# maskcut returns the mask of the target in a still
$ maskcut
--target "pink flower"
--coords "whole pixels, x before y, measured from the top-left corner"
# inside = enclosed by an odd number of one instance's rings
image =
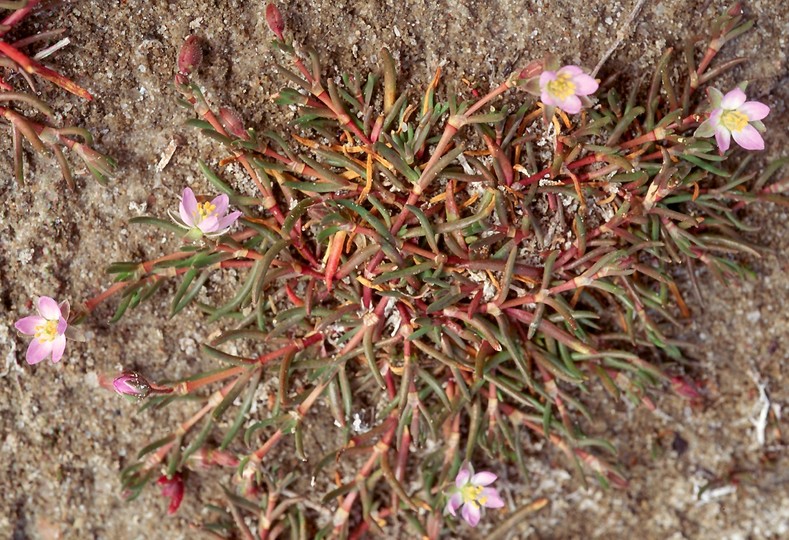
[[[179,210],[181,219],[186,227],[190,229],[190,235],[198,236],[203,234],[217,236],[225,233],[243,213],[238,211],[227,214],[229,199],[226,194],[219,195],[209,202],[198,203],[192,190],[188,186],[183,192]]]
[[[57,362],[62,358],[66,343],[65,333],[68,327],[69,303],[65,301],[58,305],[56,301],[50,297],[42,296],[36,300],[38,315],[31,315],[18,320],[15,324],[15,328],[23,334],[34,336],[26,352],[26,361],[30,364],[35,364],[41,361],[51,354],[52,362]]]
[[[113,380],[113,387],[117,393],[124,395],[143,398],[149,395],[151,391],[151,386],[149,382],[137,372],[127,371],[122,373]]]
[[[746,101],[746,94],[739,88],[735,88],[723,96],[717,89],[710,89],[709,96],[713,109],[708,119],[699,126],[694,134],[695,137],[709,137],[714,134],[720,153],[726,152],[730,146],[731,136],[743,148],[749,150],[764,150],[764,141],[759,132],[764,130],[761,120],[769,114],[770,110],[768,106],[760,102],[754,101]]]
[[[456,517],[457,510],[461,507],[461,515],[471,527],[475,527],[479,522],[481,515],[481,507],[492,508],[500,508],[504,506],[504,502],[499,495],[497,489],[489,486],[497,479],[496,475],[486,470],[475,474],[473,468],[470,464],[464,464],[460,469],[455,481],[455,485],[452,489],[453,493],[450,497],[446,507],[446,512]]]
[[[572,65],[561,67],[558,71],[543,71],[540,76],[539,83],[541,95],[541,101],[547,106],[555,106],[571,114],[579,113],[583,105],[579,96],[586,96],[594,93],[598,88],[598,83],[590,76],[584,73],[580,67]]]

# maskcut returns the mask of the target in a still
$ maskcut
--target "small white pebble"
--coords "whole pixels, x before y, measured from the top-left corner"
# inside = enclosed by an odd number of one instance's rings
[[[757,309],[746,314],[746,318],[748,322],[753,323],[757,323],[761,318],[761,313]]]
[[[155,168],[156,172],[161,172],[169,163],[173,155],[177,148],[177,141],[174,139],[172,139],[166,148],[162,153],[160,159]]]
[[[31,249],[25,249],[18,252],[17,259],[21,264],[28,264],[32,259],[34,251],[31,247]]]

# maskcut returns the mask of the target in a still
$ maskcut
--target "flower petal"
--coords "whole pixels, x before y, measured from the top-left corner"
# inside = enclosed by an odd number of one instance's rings
[[[709,120],[713,127],[717,127],[720,123],[720,119],[723,112],[723,108],[717,108],[710,112]]]
[[[65,300],[59,304],[59,310],[60,308],[61,315],[64,319],[68,320],[70,312],[70,304],[68,300]]]
[[[742,147],[748,150],[764,150],[764,140],[756,129],[748,123],[742,130],[731,133],[735,141]]]
[[[761,120],[769,114],[770,108],[766,105],[760,102],[754,101],[745,102],[745,103],[737,109],[747,116],[749,121]]]
[[[595,79],[588,75],[583,73],[579,73],[573,77],[572,81],[576,86],[576,95],[590,95],[597,91],[599,84]]]
[[[468,482],[469,478],[471,477],[472,473],[469,469],[469,465],[462,465],[456,477],[455,483],[456,487],[461,488],[465,486]]]
[[[715,131],[715,136],[717,145],[721,154],[727,151],[730,145],[730,141],[731,135],[729,131],[723,126],[718,126]]]
[[[500,508],[506,505],[495,488],[484,488],[480,494],[480,499],[485,501],[483,505],[488,508]]]
[[[570,114],[576,114],[581,111],[582,105],[580,99],[575,95],[571,95],[566,98],[560,101],[557,100],[556,105],[561,109]]]
[[[481,472],[477,473],[471,478],[471,484],[477,486],[487,486],[494,482],[498,476],[491,472],[485,471]]]
[[[737,109],[746,102],[746,95],[740,88],[735,88],[724,95],[721,104],[722,109],[731,110]]]
[[[65,349],[66,343],[66,339],[64,335],[59,335],[52,343],[52,362],[55,363],[59,362],[63,355]]]
[[[197,227],[204,233],[210,233],[215,232],[218,228],[218,219],[216,215],[212,214],[207,217],[198,223]]]
[[[452,516],[456,516],[457,509],[461,506],[462,502],[462,494],[459,492],[455,492],[450,498],[448,502],[445,510]]]
[[[764,133],[766,130],[764,123],[758,120],[748,122],[761,133]]]
[[[539,81],[541,89],[544,89],[548,83],[556,79],[557,77],[557,72],[551,71],[543,71],[540,76]]]
[[[61,335],[65,334],[66,331],[68,327],[68,323],[67,323],[66,319],[65,319],[61,317],[59,320],[56,328],[57,334]]]
[[[480,520],[480,508],[477,504],[473,503],[467,503],[463,505],[461,512],[462,517],[466,520],[469,525],[473,527],[476,527]]]
[[[544,105],[549,106],[556,106],[557,104],[556,100],[552,97],[550,93],[546,89],[541,91],[541,100]]]
[[[238,218],[242,215],[242,211],[236,211],[226,216],[218,221],[217,230],[223,230],[228,228],[234,224]]]
[[[31,365],[39,363],[51,353],[53,348],[53,342],[49,341],[43,342],[37,339],[33,339],[30,343],[26,352],[26,361]]]
[[[181,221],[188,227],[194,226],[193,220],[191,215],[186,208],[183,200],[180,201],[179,208],[179,213]]]
[[[61,311],[56,301],[49,297],[43,296],[38,298],[37,304],[37,308],[40,314],[47,320],[58,320],[61,316]]]
[[[723,93],[715,88],[711,87],[707,89],[708,98],[713,108],[720,108],[723,97]]]
[[[187,226],[194,226],[194,217],[197,212],[197,201],[192,189],[188,187],[183,190],[181,202],[179,206],[179,212],[181,218]]]
[[[713,136],[715,132],[715,125],[714,127],[708,118],[698,126],[693,135],[694,137],[699,138],[705,138]]]
[[[219,217],[223,216],[227,211],[229,200],[228,195],[222,194],[213,199],[210,203],[216,207],[213,213]]]
[[[26,335],[34,335],[37,326],[44,323],[47,320],[38,315],[30,315],[19,320],[14,324],[15,328],[22,333]]]
[[[572,77],[583,73],[583,69],[581,67],[574,65],[566,65],[561,68],[557,71],[557,75],[567,74]]]

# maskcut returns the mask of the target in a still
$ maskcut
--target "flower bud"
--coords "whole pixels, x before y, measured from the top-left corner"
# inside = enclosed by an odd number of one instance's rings
[[[260,493],[260,489],[256,482],[258,468],[260,464],[249,458],[244,465],[242,470],[238,474],[240,482],[240,490],[243,495],[248,497],[252,497]]]
[[[703,397],[696,385],[692,382],[685,378],[680,376],[672,376],[670,380],[673,391],[680,396],[691,401],[700,401]]]
[[[272,3],[269,3],[266,8],[266,21],[271,31],[282,41],[284,41],[283,33],[284,23],[280,12],[276,6]]]
[[[131,371],[126,371],[113,380],[113,386],[116,392],[122,395],[137,397],[142,398],[148,396],[151,391],[150,383],[138,373]]]
[[[101,181],[106,177],[112,176],[115,166],[114,160],[96,151],[85,144],[75,143],[71,148],[83,161],[90,172]]]
[[[191,92],[186,85],[190,84],[187,76],[181,73],[176,73],[174,79],[174,83],[177,89],[186,99],[193,97]]]
[[[239,460],[231,452],[216,449],[212,450],[205,447],[202,447],[191,455],[189,459],[201,467],[208,468],[213,466],[236,467],[239,465]]]
[[[219,450],[214,450],[211,454],[211,462],[217,465],[227,467],[237,467],[239,464],[239,460],[235,456],[228,452]]]
[[[184,487],[183,478],[180,473],[176,473],[172,478],[168,478],[166,475],[162,475],[156,482],[161,486],[161,495],[170,499],[168,507],[167,513],[171,515],[177,511],[180,505],[184,495]]]
[[[222,122],[227,131],[236,137],[246,140],[250,138],[243,126],[243,121],[237,113],[231,109],[223,107],[219,111],[219,115]]]
[[[178,70],[180,74],[189,75],[202,62],[202,51],[198,37],[194,35],[190,35],[185,41],[180,50],[177,63]]]
[[[540,60],[536,60],[531,62],[523,69],[521,71],[518,76],[519,79],[529,79],[538,76],[543,71],[544,67],[544,61]]]

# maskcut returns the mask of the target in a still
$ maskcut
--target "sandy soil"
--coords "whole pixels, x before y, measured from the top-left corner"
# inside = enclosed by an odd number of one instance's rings
[[[184,419],[185,408],[139,415],[131,404],[98,387],[99,376],[125,368],[143,368],[153,377],[185,375],[202,362],[195,349],[208,332],[194,315],[165,321],[166,295],[162,294],[110,326],[111,308],[101,310],[85,325],[90,341],[70,345],[64,362],[30,367],[24,362],[24,344],[10,327],[37,293],[79,301],[107,285],[106,263],[159,253],[161,235],[125,222],[142,212],[163,215],[185,184],[203,185],[195,158],[218,160],[216,147],[181,124],[187,114],[175,106],[171,81],[175,55],[185,35],[198,33],[210,47],[199,77],[214,102],[235,107],[252,125],[276,129],[276,112],[268,97],[278,89],[265,46],[264,3],[239,0],[109,0],[104,2],[72,1],[35,20],[45,27],[68,26],[73,44],[51,61],[94,93],[95,101],[87,104],[59,91],[45,90],[63,122],[92,127],[102,148],[119,160],[118,174],[107,189],[83,176],[76,191],[68,191],[50,159],[34,158],[24,188],[12,182],[9,140],[0,140],[0,242],[0,538],[148,539],[194,538],[189,521],[199,520],[202,506],[218,497],[216,486],[190,482],[183,507],[175,517],[163,519],[165,502],[153,488],[129,504],[119,498],[118,471],[146,441],[159,435],[163,424]],[[766,247],[763,258],[749,261],[757,276],[751,282],[722,284],[700,274],[706,306],[691,305],[696,318],[676,334],[697,344],[695,359],[682,369],[702,382],[706,404],[693,408],[670,394],[656,396],[657,414],[602,400],[596,406],[601,419],[596,429],[616,443],[632,485],[625,491],[585,489],[565,471],[565,461],[549,448],[528,448],[531,477],[503,479],[514,504],[546,496],[552,503],[513,533],[513,538],[781,538],[789,537],[789,458],[786,447],[787,427],[789,335],[785,314],[789,296],[787,210],[769,205],[748,212],[747,221],[761,227],[751,238]],[[347,71],[374,68],[376,51],[384,44],[396,54],[404,80],[417,87],[441,65],[447,84],[461,86],[463,78],[484,88],[549,50],[565,61],[593,67],[612,43],[634,0],[518,0],[450,2],[319,0],[280,4],[295,38],[318,49],[326,62]],[[789,7],[773,0],[754,0],[745,5],[757,28],[724,50],[723,59],[745,54],[753,58],[724,82],[751,79],[751,93],[772,106],[765,159],[786,155],[789,100],[786,31],[789,26]],[[653,64],[665,48],[705,28],[704,19],[725,7],[723,1],[649,1],[602,74],[622,71],[624,80]],[[183,141],[163,173],[154,167],[172,139]],[[765,405],[771,411],[763,442],[754,423]]]

